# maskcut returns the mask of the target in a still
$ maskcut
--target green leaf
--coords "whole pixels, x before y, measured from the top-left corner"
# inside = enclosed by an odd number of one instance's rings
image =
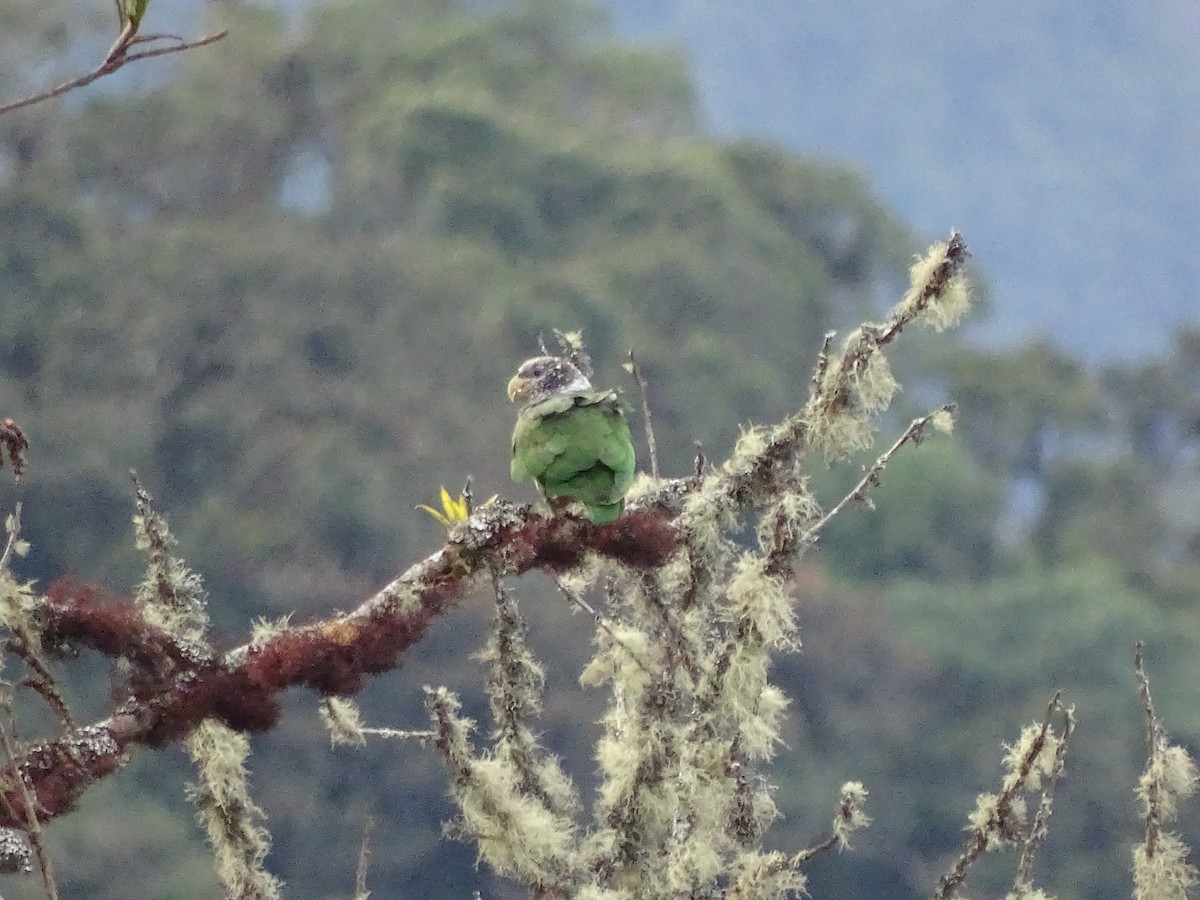
[[[131,26],[132,32],[136,33],[144,16],[149,0],[116,0],[118,14],[122,31]]]

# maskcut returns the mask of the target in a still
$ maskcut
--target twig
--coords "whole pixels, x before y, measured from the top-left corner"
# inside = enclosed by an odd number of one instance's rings
[[[902,312],[895,314],[884,330],[875,335],[875,344],[881,348],[893,340],[907,325],[911,323],[932,300],[940,295],[951,281],[961,270],[970,256],[961,233],[953,232],[946,245],[942,258],[932,272],[911,307]]]
[[[374,818],[368,818],[364,826],[359,849],[358,861],[356,869],[356,888],[354,900],[368,900],[371,893],[367,887],[367,872],[371,850],[370,843],[372,833],[374,826]]]
[[[42,697],[56,714],[64,728],[68,730],[74,729],[75,725],[65,700],[58,687],[57,681],[40,652],[39,635],[18,622],[10,625],[11,634],[5,646],[22,660],[35,672],[37,677],[23,680],[21,685],[32,689]],[[7,571],[14,553],[20,553],[18,541],[21,527],[22,504],[17,501],[7,523],[7,537],[4,548],[0,556],[0,572]]]
[[[21,518],[22,504],[17,501],[7,524],[7,537],[3,551],[0,555],[0,571],[8,569],[21,526]]]
[[[969,870],[980,856],[988,849],[990,832],[995,831],[1011,839],[1005,832],[1015,799],[1024,789],[1035,761],[1041,753],[1051,726],[1052,715],[1062,708],[1060,690],[1051,699],[1037,735],[1029,744],[1016,771],[1005,778],[1005,786],[995,799],[995,812],[991,819],[978,827],[973,827],[965,848],[949,872],[940,879],[935,894],[935,900],[950,900],[965,881]]]
[[[639,667],[649,675],[651,670],[637,655],[613,630],[607,617],[600,613],[585,600],[581,595],[567,587],[558,576],[551,574],[552,579],[559,590],[568,601],[592,616],[597,626],[605,630],[616,644],[622,647]]]
[[[824,527],[852,502],[863,500],[866,496],[868,490],[878,484],[880,474],[903,445],[911,441],[919,442],[923,439],[925,430],[938,412],[953,413],[956,408],[955,404],[947,404],[935,411],[913,420],[895,442],[877,459],[851,491],[804,533],[800,541],[802,545],[812,543]]]
[[[641,397],[645,438],[647,443],[650,460],[652,477],[657,481],[659,477],[659,471],[655,438],[647,385],[643,378],[632,349],[628,353],[629,362],[627,367],[639,390]]]
[[[852,832],[866,827],[871,823],[871,819],[863,814],[862,804],[867,793],[860,783],[847,783],[842,790],[842,794],[836,807],[832,826],[829,834],[817,843],[799,851],[790,857],[781,857],[765,868],[764,874],[775,874],[788,870],[798,870],[807,862],[816,856],[837,846],[844,848],[848,847],[848,835]]]
[[[1152,699],[1150,683],[1144,668],[1144,642],[1138,641],[1135,645],[1134,661],[1140,699],[1147,721],[1146,727],[1147,753],[1148,759],[1153,760],[1165,741],[1164,729],[1155,711]],[[1154,857],[1162,826],[1158,793],[1159,789],[1158,779],[1147,779],[1146,792],[1145,842],[1147,857]]]
[[[823,852],[827,851],[834,847],[838,842],[838,836],[832,832],[821,841],[796,853],[790,860],[790,868],[800,868],[804,863]]]
[[[362,727],[361,732],[365,735],[370,735],[378,737],[403,740],[414,740],[420,742],[428,742],[437,736],[433,730],[409,730],[380,727]]]
[[[367,676],[395,668],[403,654],[421,639],[432,622],[460,599],[465,590],[497,567],[502,576],[519,575],[532,569],[558,571],[579,565],[590,551],[636,568],[661,566],[676,548],[674,531],[650,515],[627,518],[621,542],[603,542],[603,529],[573,517],[545,518],[520,507],[497,503],[485,506],[455,529],[455,537],[429,557],[416,563],[350,612],[281,630],[261,643],[236,647],[217,659],[179,660],[192,671],[187,678],[150,678],[110,716],[33,746],[0,771],[0,780],[14,778],[13,769],[22,768],[43,822],[70,811],[84,791],[125,764],[134,745],[158,747],[180,740],[206,718],[215,718],[236,731],[251,732],[272,728],[281,712],[276,696],[290,686],[307,686],[325,695],[350,696],[359,690]],[[57,601],[48,595],[33,610],[66,646],[91,646],[107,654],[128,654],[130,646],[154,655],[173,652],[175,646],[139,617],[123,615],[120,604],[85,604],[65,590]],[[0,827],[25,828],[24,813],[18,807],[16,816],[0,808]],[[15,807],[24,806],[20,795],[10,790],[8,801]]]
[[[1038,809],[1030,826],[1027,837],[1022,847],[1014,880],[1012,895],[1019,896],[1030,893],[1032,888],[1032,869],[1036,856],[1048,834],[1048,820],[1051,814],[1053,797],[1064,770],[1066,753],[1076,725],[1073,705],[1061,709],[1064,715],[1063,731],[1055,750],[1055,758],[1048,782],[1043,790]]]
[[[113,62],[127,53],[128,49],[136,39],[138,24],[131,19],[126,21],[112,46],[104,58],[104,64]]]
[[[26,824],[24,830],[38,860],[39,868],[47,898],[51,900],[59,900],[52,863],[45,849],[41,824],[38,815],[38,802],[28,784],[24,767],[19,764],[15,746],[6,726],[0,721],[0,739],[23,801]],[[9,809],[10,814],[16,811]]]
[[[1193,760],[1183,747],[1171,744],[1152,701],[1150,683],[1144,667],[1144,645],[1139,641],[1135,646],[1134,662],[1140,697],[1146,717],[1147,761],[1136,791],[1144,811],[1145,835],[1143,843],[1134,849],[1134,873],[1135,895],[1139,897],[1185,897],[1200,879],[1200,871],[1186,859],[1190,851],[1177,836],[1165,828],[1177,818],[1179,802],[1193,794],[1200,778]]]
[[[130,40],[124,32],[99,66],[83,75],[36,94],[0,105],[0,115],[58,97],[71,91],[89,85],[100,78],[111,74],[133,62],[202,47],[216,42],[227,36],[228,30],[224,29],[218,32],[193,41],[180,40],[167,35],[147,35],[142,40],[174,39],[180,42],[169,47],[162,47],[130,54],[127,50],[138,43],[138,39]]]
[[[821,392],[821,386],[824,380],[829,365],[832,342],[836,335],[836,331],[828,331],[824,335],[810,383],[810,391],[813,396],[819,396]]]

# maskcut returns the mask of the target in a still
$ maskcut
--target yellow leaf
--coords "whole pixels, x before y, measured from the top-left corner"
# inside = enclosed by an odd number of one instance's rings
[[[453,528],[455,524],[468,520],[470,513],[469,505],[465,495],[461,494],[456,498],[451,495],[443,485],[440,490],[441,512],[427,505],[418,505],[417,509],[425,511],[446,528]],[[486,502],[491,503],[496,499],[496,494]]]

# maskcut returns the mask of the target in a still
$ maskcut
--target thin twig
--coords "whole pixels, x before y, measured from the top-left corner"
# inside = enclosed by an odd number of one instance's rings
[[[15,773],[15,779],[22,798],[27,825],[24,830],[37,857],[41,876],[48,900],[59,900],[52,863],[45,849],[41,824],[37,815],[38,802],[26,779],[24,768],[19,764],[14,743],[6,726],[0,721],[0,740],[3,744],[5,755],[10,761],[11,770]]]
[[[836,845],[838,841],[837,835],[831,832],[825,839],[814,845],[800,851],[791,858],[789,867],[794,869],[799,868],[806,862],[821,853],[827,851]]]
[[[996,817],[983,826],[972,828],[965,848],[949,872],[940,879],[935,894],[935,900],[950,900],[965,881],[969,870],[980,856],[987,850],[989,830],[1003,830],[1006,817],[1011,814],[1014,801],[1026,785],[1035,760],[1041,753],[1050,730],[1053,714],[1061,708],[1061,691],[1057,691],[1050,701],[1038,734],[1028,747],[1018,766],[1015,777],[1004,779],[1008,782],[995,800]]]
[[[766,873],[774,874],[788,870],[798,870],[808,861],[840,844],[846,847],[844,835],[839,837],[839,823],[844,827],[853,821],[855,812],[851,799],[844,792],[835,810],[834,824],[829,834],[817,843],[799,851],[793,855],[782,859],[766,867]],[[862,827],[870,822],[864,819]]]
[[[172,46],[137,52],[123,57],[122,65],[142,60],[171,54],[201,47],[214,43],[228,36],[228,29],[222,29],[221,31],[193,41],[187,41],[172,35],[158,35],[146,36],[146,40],[174,40],[179,42]]]
[[[362,727],[361,731],[364,735],[368,735],[386,738],[406,740],[415,740],[419,742],[428,742],[436,737],[436,732],[429,730],[408,730],[379,727]]]
[[[810,393],[815,397],[820,395],[823,382],[829,366],[832,342],[836,335],[836,331],[829,331],[824,334],[810,383]]]
[[[7,648],[20,658],[36,673],[37,677],[22,681],[20,685],[29,687],[39,694],[53,710],[66,730],[72,730],[76,727],[65,700],[58,687],[57,681],[40,654],[38,635],[19,625],[12,625],[12,633],[7,643]],[[4,548],[0,555],[0,571],[6,571],[17,548],[21,525],[22,504],[17,502],[7,524],[7,537]]]
[[[632,349],[628,353],[628,370],[632,376],[639,390],[642,404],[644,431],[650,459],[652,477],[657,481],[659,477],[659,470],[657,456],[657,452],[647,385],[643,378]]]
[[[113,45],[105,56],[102,65],[112,63],[127,53],[137,34],[138,25],[132,19],[125,22]]]
[[[1073,706],[1060,707],[1064,717],[1063,730],[1056,747],[1053,767],[1041,796],[1038,809],[1028,831],[1027,837],[1022,847],[1014,880],[1012,896],[1021,896],[1021,890],[1028,894],[1032,884],[1032,869],[1036,856],[1048,834],[1048,820],[1051,814],[1053,797],[1064,771],[1066,753],[1076,725]]]
[[[368,818],[364,826],[360,844],[356,872],[356,883],[355,900],[369,900],[371,893],[367,887],[367,872],[371,850],[370,842],[374,824],[374,818]]]
[[[556,586],[567,600],[593,617],[597,626],[605,630],[616,644],[622,647],[639,667],[648,674],[652,671],[637,655],[613,630],[607,617],[600,613],[585,600],[581,595],[567,587],[558,576],[550,575]]]
[[[953,231],[946,245],[942,258],[930,274],[928,279],[911,307],[901,312],[898,311],[884,329],[875,335],[875,345],[882,347],[891,342],[907,325],[911,323],[932,300],[940,295],[951,281],[961,270],[970,256],[962,235]]]
[[[1150,683],[1144,668],[1144,642],[1138,641],[1135,645],[1134,663],[1140,698],[1147,722],[1146,727],[1147,755],[1152,764],[1165,739],[1164,729],[1155,711],[1152,699]],[[1145,845],[1147,857],[1154,857],[1162,827],[1158,793],[1159,789],[1158,780],[1150,777],[1146,784]]]
[[[22,505],[18,500],[14,505],[13,511],[8,522],[7,537],[3,552],[0,556],[0,571],[8,569],[20,530]]]
[[[948,404],[935,411],[913,420],[906,429],[886,451],[877,459],[851,491],[847,494],[819,520],[805,532],[800,541],[801,545],[813,542],[824,527],[851,503],[865,498],[868,490],[878,484],[880,474],[903,445],[911,441],[918,442],[923,439],[925,430],[938,412],[953,413],[956,408],[955,404]]]
[[[197,48],[217,42],[227,36],[228,30],[224,29],[218,32],[193,41],[183,41],[168,47],[162,47],[130,54],[127,50],[136,44],[137,40],[130,40],[122,35],[101,64],[90,72],[41,92],[15,101],[0,105],[0,115],[58,97],[71,91],[88,85],[102,77],[112,74],[127,65],[137,61]],[[166,35],[146,36],[146,40],[175,39]]]

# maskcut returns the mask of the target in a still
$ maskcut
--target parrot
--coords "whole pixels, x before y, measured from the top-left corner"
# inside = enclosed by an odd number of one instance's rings
[[[543,355],[524,361],[506,387],[510,401],[521,403],[512,437],[510,475],[516,483],[532,477],[553,508],[575,500],[585,506],[589,520],[595,524],[607,524],[617,519],[624,511],[625,495],[634,479],[635,451],[631,433],[621,404],[615,391],[594,390],[589,379],[569,357]]]

